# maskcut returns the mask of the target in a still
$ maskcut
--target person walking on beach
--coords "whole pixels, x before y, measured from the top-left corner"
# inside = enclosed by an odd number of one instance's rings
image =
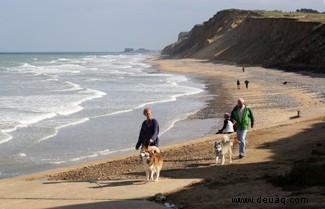
[[[147,107],[143,111],[144,116],[146,117],[146,120],[144,120],[141,127],[139,136],[138,141],[135,147],[136,150],[138,150],[140,146],[142,147],[153,146],[157,146],[158,148],[159,142],[158,138],[159,130],[159,125],[157,120],[153,118],[152,117],[151,109]]]
[[[232,121],[230,119],[230,115],[227,113],[225,113],[224,116],[224,124],[222,128],[223,129],[221,129],[215,134],[221,134],[221,133],[225,134],[232,133],[234,132],[233,125]]]
[[[245,80],[246,89],[248,89],[248,87],[249,81],[247,80]]]
[[[231,113],[231,120],[235,122],[235,126],[239,145],[239,157],[240,159],[244,157],[245,155],[245,149],[247,130],[248,132],[249,121],[250,119],[252,129],[254,126],[254,119],[253,114],[250,108],[244,103],[244,99],[240,98],[239,100],[238,98],[237,104],[233,109]]]
[[[240,89],[240,82],[241,81],[237,80],[237,89]]]
[[[245,72],[245,68],[246,67],[242,66],[242,71]]]

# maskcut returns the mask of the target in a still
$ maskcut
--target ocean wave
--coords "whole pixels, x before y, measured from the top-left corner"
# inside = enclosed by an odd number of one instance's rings
[[[55,117],[57,114],[53,112],[44,113],[40,112],[35,112],[20,110],[17,110],[13,111],[9,111],[5,113],[2,114],[2,118],[0,120],[0,128],[2,131],[9,132],[15,131],[18,127],[24,127],[28,125],[36,123],[43,120]]]
[[[192,112],[191,112],[184,115],[182,117],[176,118],[173,120],[169,122],[169,124],[166,129],[162,130],[159,134],[159,136],[161,136],[166,133],[174,127],[177,122],[187,119],[188,117],[197,113],[199,111],[197,110]]]
[[[82,118],[80,119],[75,121],[62,125],[59,126],[54,128],[54,133],[53,133],[42,138],[34,142],[35,143],[39,143],[45,140],[47,140],[51,138],[56,136],[58,133],[60,129],[68,127],[73,126],[84,123],[84,122],[89,121],[89,118]]]
[[[67,88],[68,86],[68,89],[62,90],[58,90],[61,91],[75,91],[82,90],[83,88],[82,89],[80,85],[69,81],[65,81],[64,84]]]
[[[43,114],[39,113],[32,115],[30,112],[29,114],[21,115],[21,113],[19,117],[15,114],[12,115],[14,116],[3,115],[2,121],[1,119],[0,122],[0,144],[6,143],[12,140],[14,138],[8,133],[11,133],[15,131],[19,128],[27,127],[28,126],[34,124],[43,120],[55,117],[56,115],[55,113],[51,113]],[[8,120],[13,120],[14,119],[17,121],[10,121]]]
[[[13,139],[9,133],[16,131],[19,128],[26,127],[33,124],[43,121],[47,119],[54,118],[60,115],[63,116],[67,116],[73,114],[82,110],[84,108],[80,105],[85,101],[90,100],[104,96],[107,93],[91,89],[83,89],[84,90],[77,93],[81,95],[79,96],[75,95],[75,97],[80,99],[73,101],[73,96],[71,99],[71,95],[62,95],[56,96],[52,95],[42,96],[27,96],[17,97],[19,96],[11,97],[2,97],[1,109],[5,112],[1,113],[2,117],[0,120],[0,144],[8,142]],[[56,136],[59,129],[68,126],[79,124],[89,119],[84,119],[80,122],[74,123],[63,126],[58,127],[55,133],[39,140],[40,141]],[[75,90],[82,89],[80,86],[71,82],[65,83]]]
[[[12,140],[14,138],[9,133],[16,131],[16,130],[21,127],[25,127],[27,126],[16,121],[8,121],[8,111],[6,111],[6,114],[0,113],[2,116],[0,120],[0,144],[8,142]]]
[[[50,112],[48,113],[36,113],[32,115],[31,114],[28,118],[25,114],[25,117],[18,119],[16,120],[20,123],[24,125],[29,125],[34,124],[43,120],[55,117],[58,115],[54,112]]]
[[[109,113],[96,116],[92,117],[92,119],[98,118],[111,116],[125,113],[130,112],[134,111],[132,110],[134,109],[124,109],[126,110],[121,110],[114,112]]]
[[[64,58],[60,58],[56,60],[59,60],[57,61],[69,62],[73,59]]]
[[[162,129],[160,135],[165,134],[175,127],[178,121],[184,120],[188,115],[183,116],[197,107],[196,102],[187,105],[187,101],[191,102],[194,97],[184,98],[179,97],[197,94],[203,91],[201,86],[192,81],[185,76],[161,73],[147,70],[151,65],[143,63],[147,56],[129,55],[73,55],[57,54],[46,56],[42,55],[41,59],[32,61],[28,58],[22,61],[17,59],[17,65],[2,66],[7,69],[3,74],[2,80],[11,80],[2,85],[4,90],[0,91],[0,115],[4,120],[2,112],[7,114],[5,120],[17,122],[1,127],[4,122],[0,117],[0,143],[11,142],[0,146],[3,151],[8,147],[17,148],[14,153],[18,160],[26,162],[26,172],[37,163],[47,166],[49,162],[56,164],[73,163],[116,153],[134,150],[133,146],[129,149],[132,140],[120,125],[125,119],[138,124],[140,108],[153,104],[166,103],[154,107]],[[93,136],[92,150],[84,151],[91,148],[80,142],[81,140],[86,141]],[[106,149],[107,141],[103,136],[111,136],[112,146]],[[170,108],[178,108],[185,104],[186,108],[180,111],[173,109],[172,114],[164,116],[170,112]],[[131,133],[138,133],[138,125],[130,128]],[[14,167],[24,169],[22,164],[18,164]],[[22,145],[28,145],[28,149],[24,150]],[[121,149],[119,143],[127,149]],[[76,146],[65,146],[76,143]],[[123,138],[118,144],[119,137]],[[92,132],[96,126],[96,133]],[[76,134],[74,130],[81,130]]]
[[[24,153],[18,153],[18,156],[21,157],[26,157],[28,155]]]
[[[8,142],[12,140],[14,138],[12,136],[8,134],[4,131],[1,131],[0,134],[0,144]]]
[[[127,149],[123,149],[111,150],[109,149],[101,150],[91,153],[87,155],[82,156],[73,158],[72,159],[57,161],[53,161],[49,163],[51,164],[56,164],[54,165],[62,164],[70,162],[76,162],[91,158],[98,158],[98,157],[110,155],[115,153],[124,152],[132,151],[135,148],[125,148]]]
[[[159,100],[150,102],[147,102],[140,105],[135,108],[136,109],[142,108],[146,106],[155,104],[171,102],[176,101],[178,97],[193,95],[198,94],[204,91],[205,90],[193,88],[193,91],[189,92],[187,92],[180,94],[173,95],[169,96],[169,98]]]
[[[28,63],[24,63],[24,64],[17,67],[10,68],[9,70],[12,70],[23,73],[32,73],[35,75],[43,75],[47,76],[60,75],[79,74],[80,74],[82,70],[86,69],[87,68],[83,66],[78,64],[61,64],[57,63],[56,65],[53,65],[55,61],[52,61],[51,65],[42,65],[36,66]]]
[[[28,68],[35,68],[37,67],[28,63],[25,63],[23,64],[19,67]]]
[[[74,90],[78,90],[82,89],[79,84],[75,84],[75,83],[68,81],[63,82],[69,87],[70,87]]]

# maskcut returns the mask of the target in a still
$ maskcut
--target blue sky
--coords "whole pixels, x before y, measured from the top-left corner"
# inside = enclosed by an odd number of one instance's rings
[[[125,47],[139,48],[160,49],[177,40],[179,32],[191,30],[194,25],[206,21],[218,11],[231,8],[294,11],[301,8],[310,8],[323,12],[325,9],[324,0],[0,0],[0,52],[28,52],[100,51],[122,51]]]

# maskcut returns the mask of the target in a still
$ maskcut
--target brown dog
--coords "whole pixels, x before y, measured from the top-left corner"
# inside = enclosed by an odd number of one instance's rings
[[[159,175],[160,177],[160,172],[162,168],[163,164],[163,160],[159,149],[158,147],[152,147],[154,146],[150,147],[145,147],[141,149],[140,155],[142,159],[144,167],[146,174],[146,179],[147,181],[151,180],[154,181],[158,181]],[[154,178],[154,174],[155,176],[157,178]]]

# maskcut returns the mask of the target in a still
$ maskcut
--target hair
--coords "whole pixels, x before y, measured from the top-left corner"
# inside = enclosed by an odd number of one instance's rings
[[[150,107],[146,107],[147,108],[144,108],[143,112],[144,116],[148,111],[151,111]]]
[[[224,113],[224,118],[229,118],[230,117],[228,113]]]

